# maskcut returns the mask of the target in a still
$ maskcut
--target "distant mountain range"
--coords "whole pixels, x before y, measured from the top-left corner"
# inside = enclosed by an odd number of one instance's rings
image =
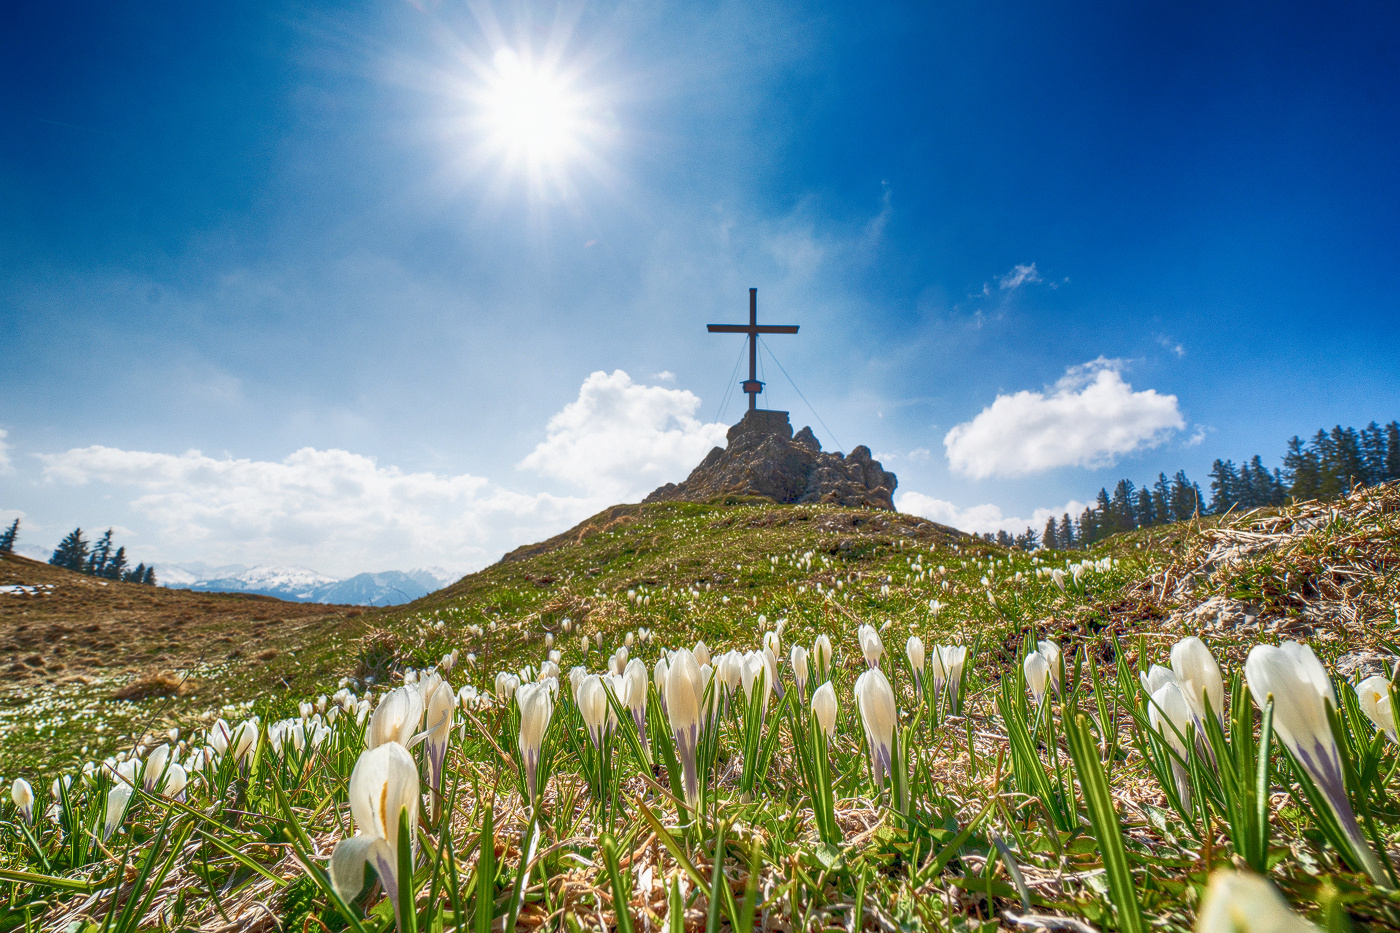
[[[254,593],[291,601],[354,605],[396,605],[412,601],[456,581],[461,576],[437,567],[375,573],[363,573],[344,579],[338,579],[303,568],[289,567],[227,565],[213,566],[201,563],[158,565],[156,571],[158,583],[166,587],[211,592],[239,592]]]

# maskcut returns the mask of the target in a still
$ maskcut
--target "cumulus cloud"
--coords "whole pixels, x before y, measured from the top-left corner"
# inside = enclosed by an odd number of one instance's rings
[[[1028,265],[1017,264],[1009,273],[999,278],[998,282],[1001,289],[1014,289],[1028,283],[1035,283],[1044,281],[1037,270],[1035,262]]]
[[[977,479],[995,475],[1020,476],[1063,466],[1109,466],[1119,455],[1155,446],[1186,425],[1174,395],[1162,395],[1151,389],[1136,391],[1122,377],[1123,361],[1102,359],[1070,368],[1051,390],[1044,392],[1023,391],[998,397],[972,420],[954,426],[944,438],[945,452],[952,470]]]
[[[896,505],[899,511],[919,516],[969,533],[980,534],[1002,530],[1016,535],[1030,528],[1039,533],[1043,530],[1048,519],[1068,514],[1074,520],[1084,510],[1085,504],[1074,499],[1059,508],[1036,508],[1029,518],[1004,515],[1000,507],[994,504],[983,504],[962,508],[950,502],[909,490],[896,497]]]
[[[134,496],[128,506],[147,526],[124,535],[132,550],[164,560],[200,559],[220,563],[301,565],[335,575],[436,565],[464,571],[478,568],[514,546],[547,538],[609,505],[638,497],[663,482],[683,478],[713,445],[724,443],[725,425],[700,423],[694,416],[701,400],[688,391],[636,384],[624,371],[592,373],[584,382],[578,396],[548,422],[545,438],[519,465],[579,486],[579,495],[517,492],[487,478],[468,474],[410,472],[346,450],[303,448],[278,461],[209,456],[196,450],[175,454],[93,446],[40,455],[45,480],[74,487],[101,483]]]
[[[595,371],[583,382],[578,397],[549,420],[545,439],[517,466],[577,485],[591,496],[617,501],[634,501],[664,482],[682,480],[713,446],[723,446],[728,425],[702,422],[695,418],[701,399],[687,390],[635,384],[627,373],[618,369],[611,374]]]
[[[93,446],[42,456],[44,477],[53,482],[76,485],[102,483],[134,490],[133,511],[153,524],[163,552],[170,554],[204,554],[222,561],[255,564],[300,563],[334,575],[436,564],[466,569],[480,566],[511,545],[556,533],[602,505],[596,500],[511,492],[481,477],[405,471],[344,450],[304,448],[279,461],[215,458],[193,450],[179,455]]]

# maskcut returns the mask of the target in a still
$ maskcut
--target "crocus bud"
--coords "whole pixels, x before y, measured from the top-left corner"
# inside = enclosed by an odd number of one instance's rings
[[[1048,640],[1040,640],[1037,646],[1039,653],[1045,657],[1048,664],[1050,682],[1058,696],[1061,686],[1061,663],[1062,659],[1060,646],[1056,643]]]
[[[1189,761],[1190,754],[1188,745],[1196,719],[1193,709],[1179,683],[1173,680],[1164,684],[1154,693],[1148,710],[1150,724],[1183,760],[1170,759],[1178,793],[1185,808],[1190,809],[1191,789],[1189,772],[1181,762]]]
[[[1400,742],[1397,732],[1395,713],[1392,707],[1390,692],[1390,681],[1382,675],[1373,675],[1362,680],[1355,688],[1358,704],[1361,710],[1373,723],[1377,728],[1382,730],[1395,742]]]
[[[1320,933],[1320,928],[1291,910],[1287,903],[1274,885],[1266,879],[1255,874],[1221,868],[1212,875],[1200,907],[1195,928],[1196,933]]]
[[[1207,708],[1223,724],[1224,690],[1222,674],[1218,663],[1204,643],[1197,637],[1191,636],[1177,642],[1170,651],[1172,669],[1186,696],[1197,716],[1203,719]]]
[[[183,800],[183,794],[188,782],[188,774],[185,768],[177,762],[173,762],[168,765],[162,789],[164,796]]]
[[[147,755],[142,775],[143,789],[148,793],[154,792],[165,770],[170,754],[170,746],[163,743],[155,748]]]
[[[780,649],[780,637],[777,631],[764,632],[763,639],[763,645],[764,649],[771,651],[776,658]]]
[[[809,662],[807,648],[795,643],[791,648],[790,659],[796,684],[800,695],[806,697],[806,685],[809,673]]]
[[[494,691],[498,700],[503,703],[509,703],[520,683],[519,678],[509,672],[501,671],[495,676]]]
[[[329,874],[336,893],[347,902],[354,901],[363,886],[364,867],[367,861],[375,868],[398,916],[400,825],[406,821],[411,845],[416,836],[420,798],[418,768],[404,745],[390,741],[363,752],[352,771],[349,787],[350,810],[359,833],[337,843],[330,859]]]
[[[648,675],[645,663],[638,659],[632,659],[628,664],[623,675],[627,685],[626,691],[627,705],[631,712],[639,735],[641,745],[644,752],[648,752],[648,743],[646,727],[646,713],[648,689]]]
[[[606,724],[608,708],[607,700],[600,675],[590,674],[580,679],[575,694],[575,699],[590,739],[596,747],[601,748]]]
[[[25,822],[33,823],[33,809],[35,797],[32,787],[28,781],[22,778],[16,778],[11,787],[11,797],[12,801]]]
[[[967,652],[967,647],[954,645],[935,646],[931,664],[937,692],[945,682],[949,689],[949,709],[955,712],[959,710],[960,693]]]
[[[1147,673],[1140,673],[1140,681],[1145,691],[1149,696],[1153,695],[1165,685],[1176,681],[1176,675],[1171,669],[1154,663]]]
[[[817,688],[813,695],[811,706],[813,716],[825,734],[828,740],[834,738],[838,708],[837,698],[832,684],[828,681]]]
[[[1051,570],[1051,577],[1054,584],[1062,593],[1066,593],[1065,575],[1063,570],[1059,568],[1055,568]]]
[[[653,682],[660,699],[663,713],[667,710],[666,689],[669,665],[664,654],[656,663],[653,669]]]
[[[1286,642],[1279,646],[1257,645],[1249,652],[1245,667],[1245,678],[1252,696],[1262,711],[1271,696],[1274,702],[1273,730],[1313,780],[1333,811],[1339,825],[1352,842],[1355,854],[1375,882],[1388,887],[1390,883],[1358,825],[1347,794],[1339,749],[1331,730],[1327,709],[1329,704],[1336,708],[1336,696],[1327,671],[1309,647],[1295,642]]]
[[[1031,690],[1037,706],[1042,706],[1050,676],[1050,667],[1049,662],[1044,655],[1037,651],[1028,653],[1023,663],[1025,677],[1027,684]]]
[[[829,637],[825,634],[821,634],[815,640],[812,651],[812,656],[816,669],[816,674],[819,679],[827,679],[830,674],[830,666],[832,658],[832,645]]]
[[[388,742],[394,742],[407,747],[418,730],[424,711],[423,700],[419,687],[415,684],[391,690],[383,696],[370,718],[366,736],[366,749],[373,749]]]
[[[883,653],[883,643],[877,631],[869,624],[861,626],[858,630],[858,638],[862,652],[870,668],[876,668]]]
[[[923,680],[926,658],[925,647],[921,639],[916,635],[911,635],[906,642],[906,655],[913,672],[916,693],[922,696],[923,692]]]
[[[697,664],[701,666],[711,663],[711,653],[708,647],[703,640],[697,642],[693,649],[692,653]]]
[[[424,725],[427,731],[425,751],[428,786],[440,794],[442,789],[441,777],[453,727],[453,714],[456,704],[456,695],[448,682],[444,680],[437,683],[428,699]],[[430,796],[430,809],[435,817],[437,809],[437,796]]]
[[[875,767],[876,787],[883,786],[885,775],[892,773],[893,735],[897,720],[897,709],[892,687],[883,672],[877,668],[873,667],[860,675],[855,686],[855,696]]]
[[[517,691],[516,700],[520,708],[520,731],[518,745],[526,767],[527,787],[533,805],[538,801],[538,767],[544,736],[552,715],[553,704],[551,691],[547,684],[532,684],[523,686]]]
[[[693,653],[681,648],[671,660],[667,676],[667,714],[674,734],[676,749],[681,758],[687,805],[694,811],[698,805],[699,790],[696,757],[701,719],[702,675]]]

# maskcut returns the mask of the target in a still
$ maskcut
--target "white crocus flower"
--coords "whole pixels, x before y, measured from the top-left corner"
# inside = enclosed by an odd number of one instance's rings
[[[669,664],[663,652],[663,656],[658,659],[653,669],[653,681],[660,700],[663,713],[667,710],[666,691],[666,686]]]
[[[878,666],[879,661],[883,654],[883,644],[879,634],[872,626],[865,624],[858,629],[858,640],[863,654],[870,668],[874,668]]]
[[[646,722],[648,675],[645,663],[639,659],[632,659],[622,674],[626,684],[626,704],[631,712],[638,732],[641,746],[644,753],[649,752]]]
[[[790,662],[792,666],[794,679],[801,697],[806,697],[806,687],[809,675],[809,661],[807,649],[799,644],[793,644],[790,653]]]
[[[941,645],[935,647],[931,663],[932,671],[935,683],[946,683],[949,690],[949,710],[955,712],[959,709],[959,701],[964,670],[966,662],[967,647],[958,645]],[[940,688],[936,685],[935,692]]]
[[[1347,794],[1340,753],[1330,726],[1327,705],[1336,708],[1337,700],[1330,677],[1310,647],[1294,642],[1286,642],[1280,646],[1256,645],[1246,659],[1245,678],[1254,701],[1262,710],[1271,696],[1274,702],[1273,729],[1301,767],[1308,773],[1328,803],[1367,873],[1378,884],[1389,887],[1389,882],[1357,822]]]
[[[1026,655],[1023,666],[1026,681],[1032,693],[1038,708],[1043,704],[1050,676],[1050,665],[1046,657],[1037,650]]]
[[[1179,796],[1185,808],[1189,811],[1191,804],[1191,789],[1189,771],[1183,763],[1190,760],[1190,752],[1187,743],[1191,738],[1197,721],[1194,711],[1181,685],[1175,681],[1169,681],[1158,688],[1153,695],[1148,711],[1150,724],[1175,751],[1182,761],[1171,758],[1173,774]]]
[[[394,742],[406,747],[411,746],[422,719],[424,710],[423,699],[419,687],[415,684],[391,690],[383,696],[370,717],[365,740],[366,749],[370,750],[387,743]]]
[[[693,812],[698,808],[699,792],[696,756],[700,728],[703,681],[699,665],[691,651],[682,648],[672,657],[667,676],[667,712],[674,736],[676,749],[681,759],[687,804]]]
[[[708,647],[703,640],[697,642],[692,651],[697,664],[701,666],[711,663],[711,653]]]
[[[580,679],[575,692],[575,701],[588,732],[589,737],[596,748],[601,748],[608,719],[608,703],[601,677],[596,674],[588,674]]]
[[[552,694],[547,684],[529,684],[520,686],[515,696],[520,708],[520,730],[518,745],[526,767],[527,787],[532,805],[537,806],[539,792],[538,781],[538,768],[544,736],[552,716],[553,705]]]
[[[1225,868],[1217,870],[1211,877],[1197,916],[1195,933],[1320,933],[1320,928],[1293,911],[1273,884],[1261,876]]]
[[[1207,706],[1223,726],[1224,719],[1224,687],[1222,674],[1218,663],[1202,640],[1194,636],[1190,636],[1175,643],[1170,653],[1172,669],[1194,711],[1199,719],[1204,720]]]
[[[819,679],[826,680],[830,675],[830,667],[833,655],[831,642],[829,636],[825,634],[821,634],[815,639],[812,651],[812,656],[816,669],[816,675]]]
[[[814,691],[811,706],[813,716],[829,741],[834,737],[838,708],[837,698],[832,684],[828,681],[824,683]]]
[[[1176,682],[1177,678],[1172,669],[1154,663],[1147,673],[1140,673],[1140,681],[1146,693],[1150,696],[1154,694],[1166,684]]]
[[[134,791],[133,785],[124,781],[118,781],[109,791],[107,795],[105,819],[102,838],[105,842],[122,823]]]
[[[877,788],[882,787],[886,774],[892,774],[894,730],[897,723],[897,709],[893,690],[883,671],[873,667],[860,675],[855,685],[855,696],[874,765]]]
[[[142,775],[143,790],[149,793],[154,792],[166,768],[170,755],[170,748],[168,744],[163,743],[154,748],[146,757]]]
[[[393,905],[396,917],[399,913],[399,852],[401,823],[407,823],[410,845],[416,840],[420,794],[418,768],[408,750],[397,742],[389,741],[363,752],[350,776],[349,799],[351,811],[358,833],[337,843],[330,859],[329,872],[336,893],[347,902],[353,901],[363,886],[364,867],[367,861],[374,867]]]
[[[187,770],[179,762],[173,762],[168,765],[162,791],[164,796],[176,799],[183,800],[184,792],[189,780]]]
[[[494,692],[498,700],[503,704],[507,703],[513,698],[514,694],[520,683],[520,679],[516,675],[503,671],[497,673],[494,684]]]
[[[1049,667],[1050,682],[1057,696],[1061,690],[1062,662],[1061,649],[1056,642],[1048,640],[1042,640],[1037,643],[1038,652],[1045,657]]]
[[[25,822],[32,823],[35,797],[31,784],[23,778],[17,778],[11,786],[11,798],[13,803]]]
[[[1062,569],[1058,568],[1053,568],[1050,573],[1053,583],[1062,593],[1066,593],[1065,575]]]
[[[1385,732],[1393,742],[1400,743],[1400,739],[1397,735],[1397,727],[1395,713],[1392,707],[1390,692],[1390,681],[1382,675],[1374,675],[1364,679],[1354,687],[1360,709],[1373,723],[1379,729]]]
[[[454,710],[458,700],[449,682],[441,679],[433,688],[432,692],[427,698],[425,724],[426,733],[425,758],[428,786],[437,793],[430,798],[430,811],[435,817],[437,809],[437,799],[442,791],[441,777],[451,736]]]
[[[924,690],[923,680],[926,663],[926,653],[924,643],[917,635],[911,635],[906,641],[906,655],[913,672],[916,693],[922,698]],[[935,702],[937,695],[937,687],[935,687]]]

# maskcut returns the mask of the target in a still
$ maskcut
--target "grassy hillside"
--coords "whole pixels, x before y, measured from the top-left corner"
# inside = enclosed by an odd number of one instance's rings
[[[458,710],[445,772],[450,820],[425,820],[414,889],[422,923],[443,930],[517,916],[525,928],[659,928],[746,928],[753,908],[769,929],[848,929],[855,912],[863,929],[997,929],[1059,916],[1109,929],[1190,929],[1210,871],[1231,864],[1267,869],[1291,906],[1333,927],[1348,913],[1363,927],[1400,929],[1387,866],[1368,879],[1364,854],[1339,837],[1275,738],[1268,798],[1251,803],[1251,789],[1228,790],[1220,768],[1257,745],[1260,720],[1238,675],[1252,645],[1293,639],[1310,642],[1337,681],[1354,804],[1381,856],[1400,839],[1396,749],[1361,714],[1345,682],[1384,668],[1400,623],[1400,491],[1382,487],[1336,505],[1309,505],[1117,536],[1090,553],[1009,552],[912,516],[756,501],[617,507],[414,604],[363,614],[258,599],[89,587],[61,608],[47,596],[0,596],[0,632],[25,635],[14,664],[58,626],[76,635],[79,611],[109,632],[122,600],[131,663],[87,666],[81,698],[63,669],[30,674],[11,694],[0,777],[28,777],[46,808],[48,783],[83,760],[158,742],[172,725],[182,729],[192,811],[140,793],[107,850],[79,849],[83,819],[100,826],[110,778],[99,778],[57,823],[40,817],[27,838],[5,796],[0,818],[15,828],[0,846],[0,889],[11,905],[0,926],[116,920],[213,928],[393,928],[393,908],[377,888],[342,910],[320,872],[335,843],[350,833],[347,779],[365,744],[356,717],[455,649],[461,654],[450,683],[490,695],[497,672],[538,666],[556,650],[562,680],[543,752],[545,792],[534,809],[524,800],[516,705],[466,700]],[[779,679],[786,692],[765,711],[739,691],[710,731],[702,817],[689,817],[657,693],[651,689],[648,760],[626,715],[603,749],[592,752],[566,674],[576,664],[596,672],[624,645],[650,669],[666,648],[759,649],[766,633],[781,637]],[[1184,795],[1137,678],[1185,635],[1200,635],[1225,669],[1230,704],[1219,750],[1185,752],[1192,788]],[[866,664],[855,638],[861,623],[878,629],[898,708],[905,783],[898,794],[873,782],[852,688]],[[806,738],[813,724],[786,662],[789,644],[811,645],[819,633],[836,645],[830,676],[841,710],[828,752],[834,800],[822,818]],[[909,634],[970,649],[960,707],[930,706],[916,694],[903,647]],[[1036,711],[1021,660],[1047,637],[1064,649],[1064,686]],[[215,715],[233,725],[256,712],[247,756],[195,760]],[[174,695],[113,700],[114,692],[162,665],[203,685]],[[151,873],[110,895],[114,871],[150,856]],[[188,599],[186,648],[174,648],[176,598]],[[1267,835],[1239,830],[1243,812],[1266,814]],[[481,877],[481,839],[494,837],[492,874]],[[318,699],[344,686],[345,715]],[[715,888],[714,850],[723,839],[725,873]],[[234,638],[216,660],[203,652],[222,637]],[[247,653],[266,642],[277,655],[261,662]],[[56,593],[87,578],[55,578]]]

